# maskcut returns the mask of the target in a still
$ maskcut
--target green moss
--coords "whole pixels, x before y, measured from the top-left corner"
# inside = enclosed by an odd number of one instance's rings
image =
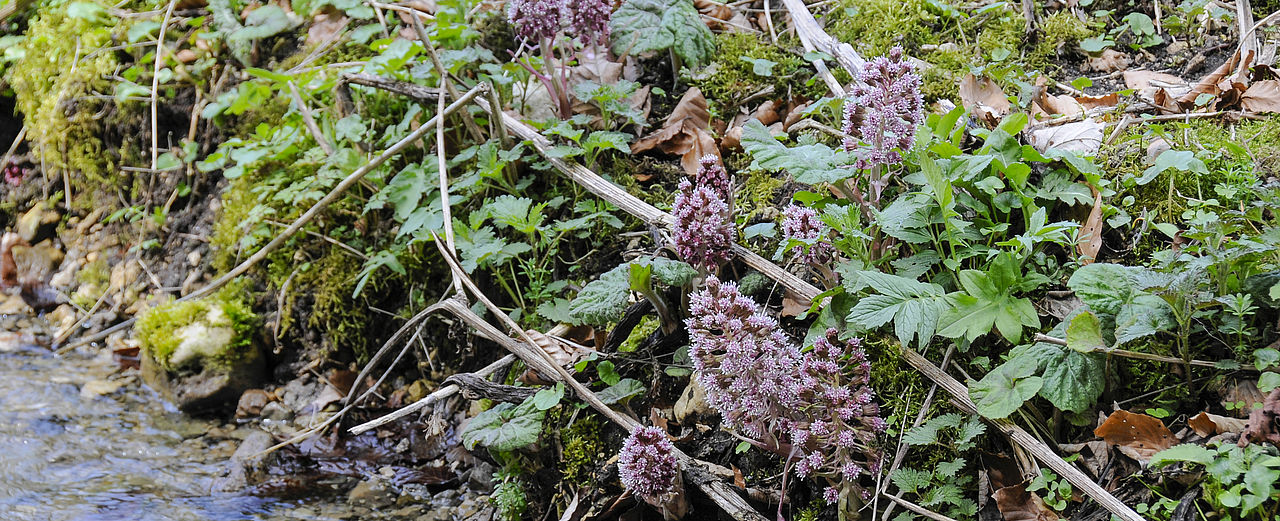
[[[748,221],[764,209],[776,207],[775,202],[778,192],[784,183],[782,179],[765,170],[755,170],[748,174],[742,189],[735,195],[735,205],[739,208],[738,214],[746,213]]]
[[[74,303],[84,309],[90,309],[108,288],[110,283],[110,268],[105,259],[100,258],[83,266],[76,273],[76,278],[79,283],[79,288],[71,297]]]
[[[726,32],[716,36],[717,58],[712,64],[695,74],[692,84],[701,89],[715,111],[722,117],[730,116],[742,101],[765,88],[774,87],[774,93],[765,99],[790,99],[798,97],[817,99],[826,93],[826,85],[816,80],[813,71],[804,61],[801,56],[785,51],[783,45],[774,45],[752,34],[737,32]],[[770,76],[755,75],[753,62],[744,59],[774,61]]]
[[[1060,63],[1060,57],[1069,52],[1075,52],[1081,41],[1095,35],[1096,31],[1092,30],[1082,21],[1066,9],[1055,13],[1041,21],[1039,38],[1025,60],[1029,65],[1041,69],[1056,68],[1056,63]]]
[[[256,353],[252,344],[254,331],[258,329],[258,319],[249,306],[235,296],[241,288],[229,285],[230,290],[224,290],[211,297],[183,302],[173,302],[148,309],[139,316],[135,327],[135,331],[144,352],[161,367],[170,371],[181,370],[195,361],[206,367],[227,367]],[[197,331],[212,331],[227,327],[231,330],[230,339],[215,352],[201,350],[206,346],[198,346],[189,352],[184,352],[184,335],[192,339]],[[183,360],[173,360],[176,353]]]
[[[98,93],[112,93],[112,85],[108,78],[120,69],[114,52],[93,52],[112,43],[113,19],[105,14],[94,19],[69,17],[65,7],[40,9],[28,27],[24,40],[19,46],[22,56],[7,72],[7,80],[16,94],[16,109],[25,116],[30,143],[47,167],[62,172],[75,172],[98,187],[112,188],[112,173],[116,166],[100,138],[104,125],[99,114],[114,101],[95,98]]]
[[[650,315],[647,315],[642,318],[640,323],[635,327],[624,341],[618,348],[619,352],[634,352],[639,346],[641,342],[660,327],[662,321]]]
[[[286,301],[286,307],[292,307],[299,296],[306,295],[311,301],[306,325],[321,332],[323,336],[326,350],[330,353],[343,349],[350,349],[358,360],[368,360],[372,327],[376,320],[360,300],[352,298],[358,274],[363,264],[348,253],[335,246],[319,259],[310,263],[309,268],[296,274]],[[296,264],[290,260],[280,259],[272,270],[282,273],[287,269],[291,273]],[[382,282],[375,277],[365,288],[366,292],[374,291]],[[282,322],[281,331],[286,331],[291,324]],[[275,284],[280,287],[284,276]]]
[[[562,471],[562,476],[565,482],[576,485],[584,484],[590,479],[590,473],[594,468],[601,455],[605,453],[605,448],[600,436],[600,422],[595,416],[585,416],[580,418],[569,427],[561,432],[561,443],[563,448]]]

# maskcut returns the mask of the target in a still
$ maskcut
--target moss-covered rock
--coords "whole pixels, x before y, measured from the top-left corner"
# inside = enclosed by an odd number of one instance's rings
[[[246,304],[225,291],[215,296],[186,302],[175,302],[154,307],[139,315],[135,331],[141,345],[144,379],[185,412],[202,412],[234,404],[242,392],[256,384],[262,372],[263,358],[253,341],[258,325],[256,316]]]

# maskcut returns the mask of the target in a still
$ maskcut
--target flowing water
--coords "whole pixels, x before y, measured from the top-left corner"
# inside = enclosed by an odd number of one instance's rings
[[[132,377],[119,378],[118,365],[107,351],[101,356],[80,352],[57,357],[46,348],[30,345],[30,336],[0,331],[0,457],[0,519],[54,521],[89,520],[331,520],[356,518],[342,496],[284,500],[240,494],[210,494],[211,485],[225,471],[225,462],[238,444],[233,432],[218,422],[190,418],[180,413]]]

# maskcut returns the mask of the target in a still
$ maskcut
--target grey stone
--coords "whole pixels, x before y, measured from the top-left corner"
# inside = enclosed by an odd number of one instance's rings
[[[376,508],[389,506],[395,503],[398,493],[387,482],[380,480],[367,480],[359,482],[349,493],[347,501],[349,505]]]

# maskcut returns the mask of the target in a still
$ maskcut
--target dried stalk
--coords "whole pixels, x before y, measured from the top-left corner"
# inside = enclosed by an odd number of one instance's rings
[[[334,154],[334,148],[324,136],[315,121],[309,108],[302,98],[298,90],[292,81],[288,81],[288,85],[291,92],[292,98],[303,118],[304,123],[312,135],[314,139],[328,157]]]
[[[159,75],[164,58],[164,44],[165,36],[177,0],[170,0],[160,26],[156,44],[150,100],[151,136],[151,161],[150,166],[152,170],[156,170],[158,166],[158,99]]]

